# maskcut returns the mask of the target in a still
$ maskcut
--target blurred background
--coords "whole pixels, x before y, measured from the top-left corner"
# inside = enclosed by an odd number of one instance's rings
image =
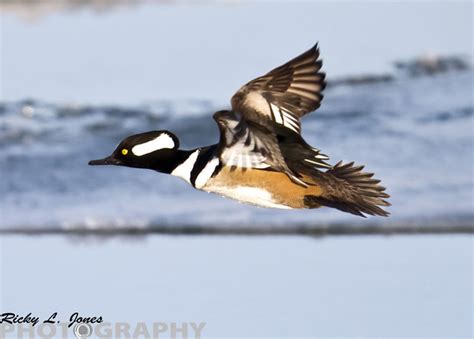
[[[140,237],[107,238],[2,236],[3,270],[3,308],[47,313],[55,308],[71,313],[71,303],[83,311],[103,313],[109,321],[129,319],[206,320],[208,337],[411,336],[472,337],[472,232],[474,228],[473,130],[474,122],[472,53],[473,31],[473,2],[390,2],[354,1],[350,2],[156,1],[5,1],[0,2],[1,19],[0,116],[0,229],[3,234],[84,233],[106,230],[108,234],[139,231]],[[241,85],[307,50],[318,41],[328,82],[321,109],[303,119],[303,135],[308,142],[330,156],[332,165],[340,160],[357,162],[376,174],[391,196],[390,217],[363,219],[334,210],[286,211],[263,209],[196,191],[177,178],[142,170],[87,166],[87,161],[109,155],[121,139],[129,135],[155,129],[169,129],[179,136],[185,149],[216,143],[219,135],[211,113],[229,107],[230,98]],[[342,227],[347,235],[370,225],[371,233],[410,232],[442,232],[448,235],[405,237],[323,238],[277,237],[189,237],[143,236],[149,232],[238,232],[329,233]],[[73,287],[89,286],[77,299],[67,298],[69,279],[81,267],[87,272]],[[55,293],[57,297],[24,291],[31,276],[51,277],[37,282],[38,288]],[[30,255],[53,266],[30,268]]]
[[[321,3],[291,3],[211,2],[63,1],[2,2],[2,90],[0,144],[2,228],[35,227],[150,227],[168,225],[199,226],[212,224],[219,227],[257,224],[262,227],[296,224],[305,225],[344,223],[358,224],[361,220],[335,210],[305,211],[276,211],[241,205],[229,200],[195,191],[178,179],[155,173],[121,168],[89,168],[88,160],[108,155],[125,136],[154,129],[169,129],[180,137],[185,149],[216,143],[218,132],[211,115],[214,111],[229,107],[230,98],[241,85],[283,63],[319,42],[329,85],[321,108],[304,119],[303,135],[313,145],[330,155],[333,163],[342,160],[365,164],[368,171],[375,172],[391,194],[390,219],[373,218],[368,222],[382,225],[410,223],[420,226],[473,224],[473,115],[471,55],[472,43],[472,9],[470,3]]]

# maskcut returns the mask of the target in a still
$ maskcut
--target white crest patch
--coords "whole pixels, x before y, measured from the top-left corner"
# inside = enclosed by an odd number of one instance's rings
[[[145,155],[161,149],[171,149],[175,147],[175,143],[170,135],[163,132],[161,135],[154,139],[144,143],[136,145],[132,148],[133,155],[140,156]]]
[[[171,175],[179,177],[190,183],[190,180],[191,172],[193,168],[199,154],[199,150],[197,150],[191,154],[186,160],[175,168],[171,173]]]

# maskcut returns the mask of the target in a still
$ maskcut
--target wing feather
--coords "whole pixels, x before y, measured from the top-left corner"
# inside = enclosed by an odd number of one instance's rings
[[[273,124],[278,124],[300,133],[301,127],[299,119],[306,114],[315,110],[319,107],[323,98],[322,92],[325,87],[325,74],[321,72],[322,62],[319,58],[319,50],[317,44],[311,49],[283,65],[278,67],[266,74],[251,81],[238,90],[231,99],[232,110],[241,113],[243,118],[271,129]]]
[[[307,185],[296,176],[289,168],[280,149],[276,134],[262,128],[262,126],[247,121],[241,118],[237,113],[230,111],[220,111],[213,114],[220,130],[221,138],[217,152],[222,164],[233,169],[239,168],[244,169],[250,168],[259,169],[271,169],[286,173],[290,179],[299,184],[306,187]]]
[[[282,135],[300,142],[294,144],[302,147],[298,154],[316,167],[330,167],[323,161],[328,158],[321,154],[318,149],[313,149],[303,141],[300,135],[301,128],[300,119],[303,115],[313,111],[319,107],[323,97],[322,92],[325,86],[325,74],[320,71],[322,66],[317,45],[294,59],[262,76],[251,81],[237,91],[232,98],[232,111],[221,111],[214,114],[214,118],[219,126],[221,137],[218,152],[222,164],[233,168],[267,168],[285,173],[296,183],[303,186],[308,185],[300,179],[300,174],[294,172],[288,167],[287,160],[294,156],[287,150],[283,156],[280,143]]]

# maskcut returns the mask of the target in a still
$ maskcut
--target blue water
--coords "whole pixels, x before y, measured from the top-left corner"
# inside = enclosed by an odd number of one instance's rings
[[[397,80],[393,82],[328,88],[321,109],[303,119],[303,135],[307,141],[330,156],[332,165],[341,159],[366,165],[366,170],[375,172],[391,196],[390,218],[375,217],[366,220],[331,209],[288,211],[262,209],[194,190],[180,179],[150,171],[125,168],[87,166],[88,160],[108,155],[122,138],[135,133],[156,129],[168,129],[178,135],[184,148],[191,148],[214,143],[218,140],[218,130],[210,114],[223,107],[210,100],[158,101],[132,106],[109,106],[65,105],[35,100],[4,102],[0,105],[0,162],[2,177],[0,182],[1,228],[9,228],[46,226],[59,228],[82,227],[152,227],[156,225],[209,225],[220,227],[247,225],[258,227],[272,227],[298,225],[330,225],[336,223],[374,223],[386,226],[407,223],[424,226],[474,224],[473,199],[473,72],[444,73],[433,77]]]

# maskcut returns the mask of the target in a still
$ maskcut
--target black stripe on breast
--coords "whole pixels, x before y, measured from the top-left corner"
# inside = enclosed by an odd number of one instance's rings
[[[195,182],[198,176],[207,164],[216,154],[217,149],[217,145],[211,145],[213,146],[206,147],[201,149],[191,172],[190,179],[191,184],[195,187]],[[212,176],[214,176],[220,169],[221,165],[220,165],[218,166],[217,166],[215,171]]]

